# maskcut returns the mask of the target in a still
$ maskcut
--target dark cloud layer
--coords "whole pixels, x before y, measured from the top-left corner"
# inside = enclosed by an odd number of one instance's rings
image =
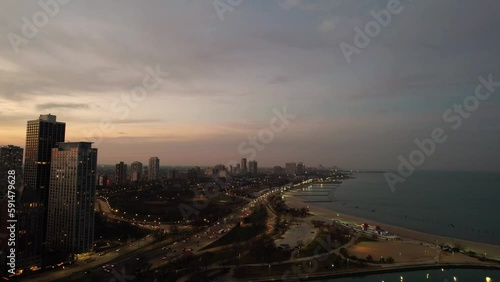
[[[85,138],[85,132],[99,130],[101,120],[111,121],[115,128],[102,133],[105,139],[100,145],[100,162],[111,163],[121,160],[147,159],[148,155],[160,155],[171,163],[186,164],[210,164],[242,157],[235,148],[270,123],[273,108],[287,107],[298,117],[257,156],[262,165],[281,164],[292,159],[314,165],[320,164],[359,168],[396,168],[398,155],[408,155],[414,148],[414,140],[428,137],[433,128],[449,126],[441,119],[444,112],[474,93],[479,77],[492,74],[495,80],[500,80],[500,2],[493,0],[480,1],[400,1],[403,8],[379,34],[348,63],[339,45],[343,42],[354,44],[355,26],[363,29],[373,18],[370,12],[385,9],[388,1],[316,0],[244,1],[233,10],[225,12],[222,22],[211,1],[150,1],[146,2],[70,1],[15,53],[7,34],[12,33],[22,35],[23,16],[29,19],[41,9],[38,2],[2,1],[0,12],[0,123],[3,128],[0,143],[23,143],[26,120],[50,111],[68,124],[68,133],[72,140]],[[500,99],[496,93],[481,104],[459,130],[450,132],[450,139],[422,167],[445,169],[500,169],[498,143]],[[148,66],[171,74],[148,92],[144,99],[132,100],[132,89],[143,86]],[[125,157],[122,152],[134,152]]]

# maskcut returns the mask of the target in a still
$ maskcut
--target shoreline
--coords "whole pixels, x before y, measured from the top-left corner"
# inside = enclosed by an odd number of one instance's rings
[[[436,241],[452,247],[457,243],[463,247],[464,249],[472,251],[479,255],[486,253],[486,258],[500,259],[500,245],[496,245],[471,241],[426,233],[399,226],[383,223],[377,221],[342,213],[315,205],[313,202],[308,202],[286,192],[285,197],[286,204],[290,207],[300,207],[309,206],[310,213],[318,220],[328,221],[332,219],[357,223],[366,223],[378,226],[392,234],[400,236],[402,239],[411,240],[432,244],[436,244]]]

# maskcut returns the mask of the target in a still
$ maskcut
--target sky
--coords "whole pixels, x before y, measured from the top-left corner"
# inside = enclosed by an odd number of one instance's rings
[[[31,1],[3,0],[0,6],[0,145],[12,144],[24,147],[27,121],[49,113],[66,123],[66,141],[93,141],[99,152],[99,164],[139,161],[146,163],[150,156],[158,156],[162,165],[203,165],[226,164],[244,157],[257,160],[260,166],[283,165],[289,161],[303,162],[308,166],[335,166],[357,169],[397,169],[401,157],[407,159],[419,148],[414,141],[432,138],[432,131],[440,127],[447,137],[419,162],[418,169],[469,170],[500,170],[500,89],[481,101],[473,98],[481,77],[500,82],[500,2],[494,0],[476,1],[372,1],[230,0],[108,1],[56,0]],[[447,111],[465,100],[474,105],[461,115]],[[364,32],[365,42],[357,31]]]

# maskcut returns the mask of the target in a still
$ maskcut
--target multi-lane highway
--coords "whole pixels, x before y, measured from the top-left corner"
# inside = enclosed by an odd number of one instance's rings
[[[161,242],[153,243],[153,237],[151,236],[144,238],[110,251],[102,256],[94,255],[90,261],[79,261],[73,265],[61,269],[43,273],[23,280],[33,282],[58,280],[63,281],[109,281],[115,278],[115,281],[124,281],[124,275],[134,276],[138,268],[144,269],[149,265],[152,269],[167,263],[179,258],[188,253],[200,254],[200,249],[210,244],[223,236],[239,222],[243,218],[250,214],[256,202],[265,199],[263,198],[254,200],[237,209],[236,211],[210,226],[198,232],[185,240],[174,241],[172,238]],[[108,266],[109,273],[104,267]],[[225,232],[220,233],[221,229]]]
[[[42,273],[28,278],[24,278],[23,281],[37,282],[48,281],[121,281],[133,280],[137,270],[153,269],[173,261],[180,258],[184,255],[191,253],[196,255],[202,253],[201,249],[217,240],[223,236],[245,217],[250,214],[257,203],[267,204],[266,198],[271,194],[279,193],[287,188],[276,189],[250,201],[229,215],[210,226],[205,228],[188,238],[176,241],[169,239],[159,242],[154,242],[153,236],[149,236],[110,251],[103,255],[94,255],[88,260],[79,260],[74,264],[65,268]]]

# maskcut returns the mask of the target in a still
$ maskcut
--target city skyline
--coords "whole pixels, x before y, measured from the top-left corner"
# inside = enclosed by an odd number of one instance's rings
[[[137,1],[5,0],[0,2],[0,163],[0,221],[0,270],[3,280],[32,282],[49,281],[226,281],[353,280],[500,281],[500,225],[498,199],[500,175],[500,1],[404,0],[199,0]]]
[[[366,169],[397,169],[399,154],[406,157],[415,147],[414,140],[428,138],[434,128],[446,128],[449,136],[445,148],[439,147],[420,169],[500,170],[498,95],[493,95],[463,121],[459,130],[450,130],[442,114],[474,93],[480,76],[499,82],[500,40],[489,32],[500,29],[500,22],[494,14],[500,3],[486,0],[481,6],[468,1],[457,5],[450,1],[401,1],[399,13],[364,47],[347,62],[340,45],[342,41],[353,46],[357,27],[362,29],[374,19],[373,13],[386,9],[387,2],[317,1],[275,1],[246,1],[221,16],[211,1],[172,1],[146,4],[133,2],[122,5],[98,2],[62,4],[57,14],[15,50],[7,37],[0,44],[0,108],[0,144],[21,146],[24,142],[24,123],[41,113],[51,113],[73,126],[66,133],[67,141],[99,140],[100,164],[112,164],[122,160],[128,163],[156,155],[166,164],[185,165],[207,165],[252,157],[248,153],[240,154],[238,146],[270,125],[271,120],[284,108],[293,118],[261,149],[255,151],[261,167],[300,160],[307,164]],[[1,33],[22,35],[24,17],[31,21],[36,12],[44,10],[35,2],[6,1],[8,8],[0,10]],[[146,80],[147,95],[134,100],[130,91],[143,86]],[[447,13],[453,5],[454,13]]]

